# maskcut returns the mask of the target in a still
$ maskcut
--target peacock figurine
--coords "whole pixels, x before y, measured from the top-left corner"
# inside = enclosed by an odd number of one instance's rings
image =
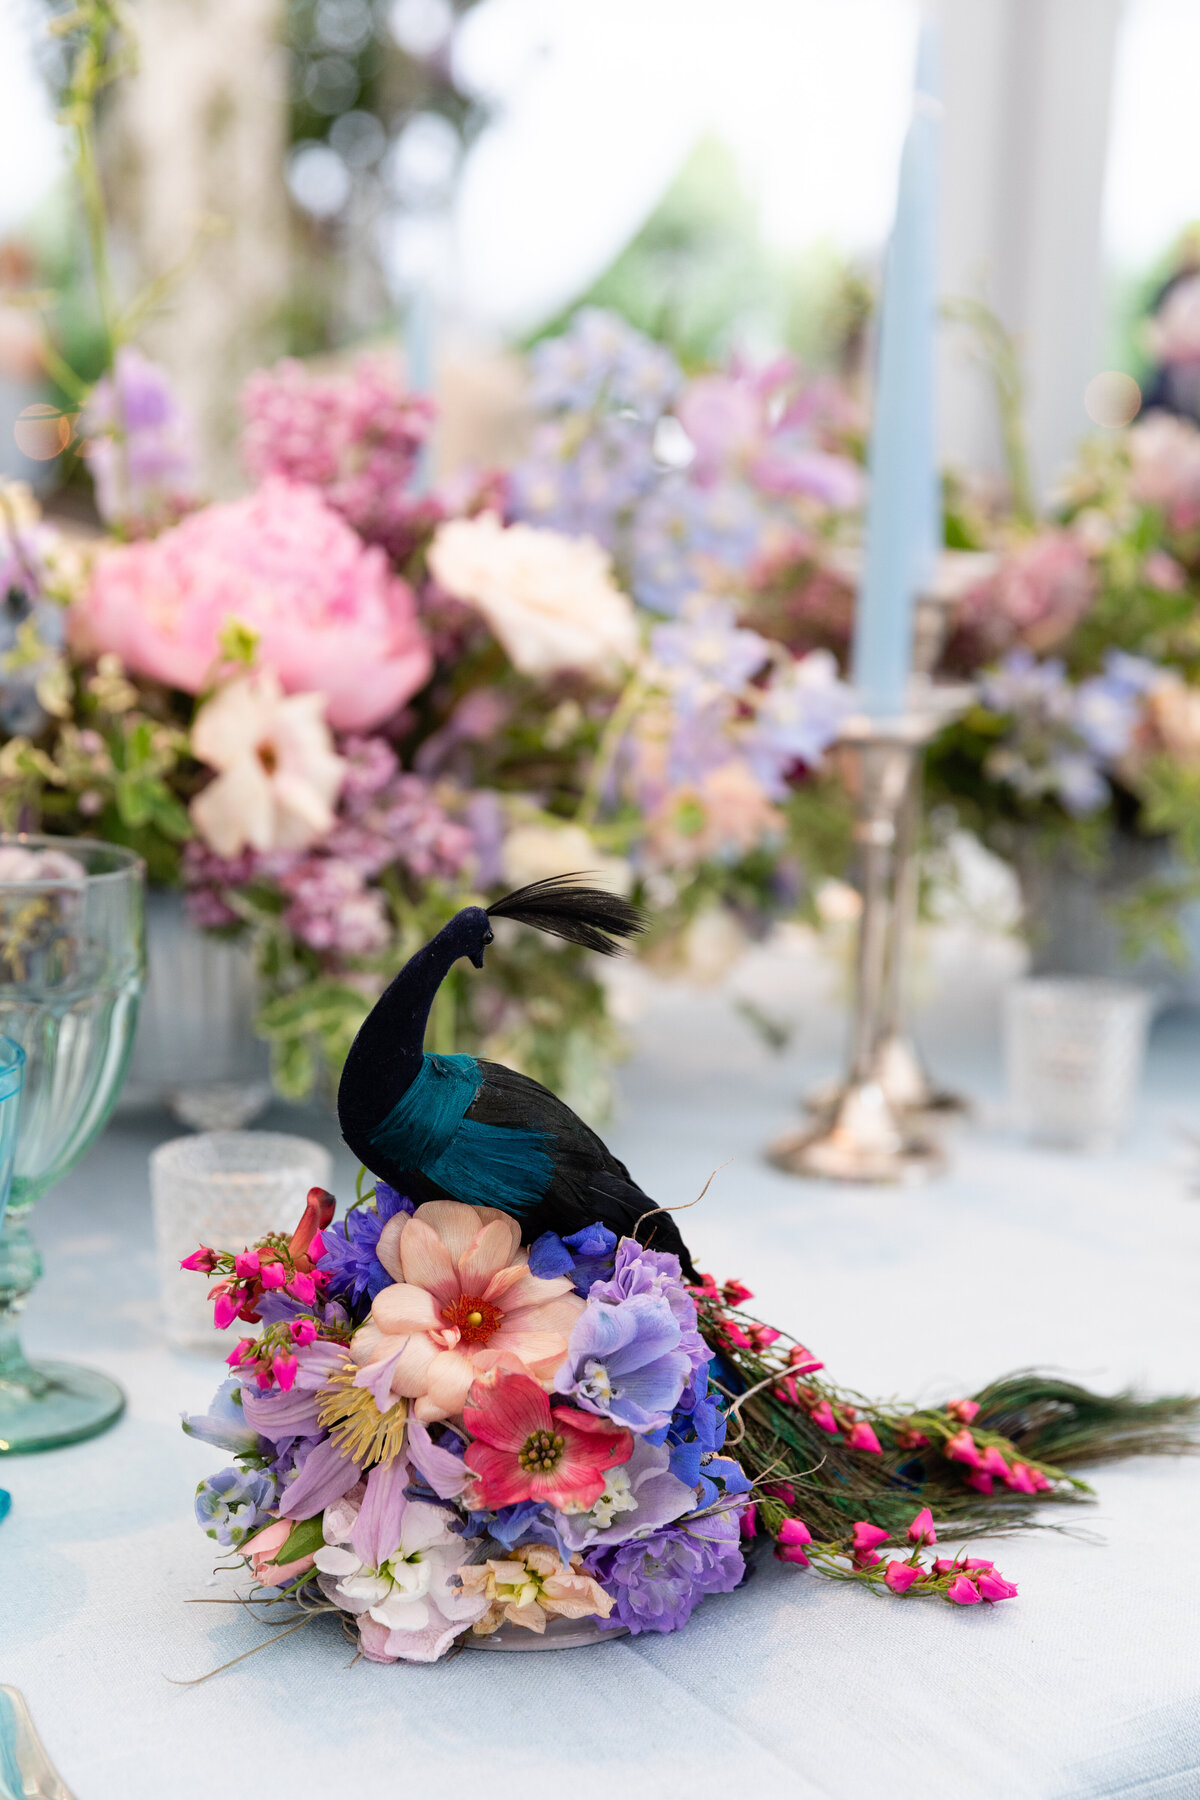
[[[678,1256],[689,1279],[698,1279],[674,1219],[643,1192],[624,1166],[570,1107],[534,1079],[500,1064],[466,1055],[426,1053],[423,1041],[433,1000],[453,964],[462,956],[481,970],[496,918],[511,919],[605,955],[645,928],[641,912],[624,897],[584,884],[578,875],[564,875],[525,885],[489,907],[467,906],[410,958],[364,1021],[347,1056],[338,1093],[338,1117],[347,1146],[373,1174],[416,1201],[447,1198],[508,1213],[518,1222],[527,1245],[549,1229],[564,1236],[598,1221],[616,1232]]]

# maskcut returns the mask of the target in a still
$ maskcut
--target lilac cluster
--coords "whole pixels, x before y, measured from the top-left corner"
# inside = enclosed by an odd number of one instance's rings
[[[290,358],[252,375],[243,390],[242,454],[249,474],[259,482],[273,474],[315,486],[367,542],[381,544],[396,560],[403,560],[433,516],[429,499],[413,489],[432,418],[431,402],[405,392],[397,370],[380,358],[363,358],[346,375],[320,376]]]
[[[988,757],[988,773],[1027,800],[1051,799],[1078,818],[1100,811],[1111,798],[1110,776],[1131,746],[1147,690],[1162,676],[1151,662],[1116,651],[1108,653],[1103,673],[1074,682],[1059,658],[1036,659],[1029,650],[1015,650],[982,678],[983,705],[1010,721],[1007,735]]]
[[[374,882],[385,869],[398,866],[420,881],[457,879],[475,856],[475,837],[470,827],[450,817],[425,778],[402,770],[392,746],[381,737],[350,737],[339,745],[346,766],[335,824],[320,845],[303,852],[248,853],[224,860],[196,841],[186,847],[182,864],[191,918],[207,929],[232,924],[239,919],[227,896],[258,884],[274,887],[286,900],[282,921],[295,941],[334,961],[378,954],[391,942],[393,931],[386,895]]]
[[[132,537],[149,535],[173,523],[197,502],[197,465],[190,425],[172,390],[166,373],[128,344],[117,351],[112,371],[96,384],[81,416],[80,431],[85,443],[84,454],[93,479],[97,509],[107,524]]]

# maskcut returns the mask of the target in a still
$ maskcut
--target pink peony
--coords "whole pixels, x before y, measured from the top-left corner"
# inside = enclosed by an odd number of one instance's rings
[[[150,542],[108,547],[98,556],[90,589],[73,613],[77,638],[88,651],[114,651],[130,670],[193,694],[207,686],[221,658],[221,637],[233,620],[257,632],[259,664],[275,671],[287,691],[325,694],[329,721],[336,729],[367,730],[394,714],[428,679],[433,663],[408,584],[391,574],[383,550],[367,547],[315,489],[272,477],[246,499],[205,508]]]
[[[397,1282],[375,1296],[371,1321],[355,1333],[350,1352],[359,1369],[355,1385],[369,1388],[380,1406],[391,1405],[389,1395],[414,1399],[417,1418],[429,1422],[461,1413],[474,1379],[503,1363],[520,1366],[548,1389],[566,1354],[569,1334],[585,1303],[573,1294],[568,1277],[542,1279],[531,1274],[517,1223],[505,1213],[449,1201],[432,1201],[389,1221],[379,1239],[376,1256]]]

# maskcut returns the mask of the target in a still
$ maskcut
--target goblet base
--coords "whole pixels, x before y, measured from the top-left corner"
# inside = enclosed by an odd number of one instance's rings
[[[125,1410],[125,1394],[118,1384],[97,1370],[59,1361],[42,1361],[26,1365],[31,1379],[18,1382],[0,1381],[0,1455],[42,1451],[86,1440],[110,1428]]]

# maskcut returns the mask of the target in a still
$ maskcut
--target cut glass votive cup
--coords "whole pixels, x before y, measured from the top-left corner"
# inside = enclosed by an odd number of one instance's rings
[[[206,1298],[213,1280],[200,1273],[180,1269],[180,1262],[203,1244],[218,1251],[239,1252],[269,1232],[292,1233],[300,1221],[311,1186],[329,1187],[332,1163],[330,1152],[323,1145],[297,1136],[263,1131],[221,1131],[189,1135],[161,1144],[149,1157],[159,1289],[167,1341],[175,1348],[222,1358],[231,1349],[237,1334],[214,1329],[212,1303]]]
[[[1005,1000],[1005,1050],[1011,1106],[1017,1126],[1036,1142],[1066,1148],[1093,1151],[1113,1149],[1127,1130],[1141,1080],[1152,998],[1144,989],[1118,981],[1077,977],[1038,977],[1016,982]]]

